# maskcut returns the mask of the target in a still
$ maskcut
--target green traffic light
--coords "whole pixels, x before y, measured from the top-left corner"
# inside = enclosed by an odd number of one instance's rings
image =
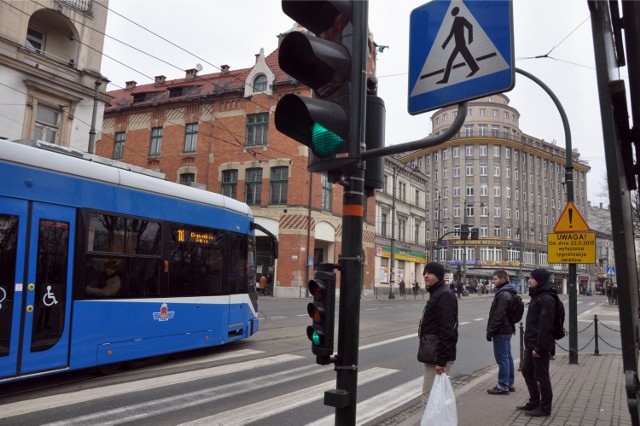
[[[320,124],[316,122],[312,126],[312,137],[313,151],[320,156],[325,157],[330,155],[337,151],[340,146],[344,144],[345,140],[336,134],[332,132]]]
[[[312,334],[312,340],[313,344],[318,345],[320,345],[321,341],[321,340],[320,336],[318,332],[314,330]]]

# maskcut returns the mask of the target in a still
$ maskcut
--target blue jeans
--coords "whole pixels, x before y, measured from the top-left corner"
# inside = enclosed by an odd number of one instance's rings
[[[507,391],[509,388],[514,386],[515,378],[515,369],[512,355],[510,342],[512,335],[510,334],[500,334],[498,335],[494,335],[492,339],[495,359],[499,367],[498,380],[498,388]]]

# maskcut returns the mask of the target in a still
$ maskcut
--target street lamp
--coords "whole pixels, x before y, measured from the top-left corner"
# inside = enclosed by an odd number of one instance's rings
[[[391,227],[390,258],[390,281],[389,292],[388,299],[395,299],[393,292],[393,287],[395,280],[395,235],[396,213],[396,181],[399,170],[395,164],[393,167],[392,182],[393,187],[392,190],[392,220]]]

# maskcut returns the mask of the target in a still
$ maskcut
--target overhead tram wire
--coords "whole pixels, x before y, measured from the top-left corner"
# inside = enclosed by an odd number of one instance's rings
[[[236,136],[244,137],[244,135],[237,135],[232,132],[222,123],[218,120],[219,125],[214,124],[214,122],[210,123],[211,127],[216,127],[230,134],[235,143],[229,141],[212,135],[206,134],[199,130],[198,130],[197,134],[203,135],[240,148],[248,151],[255,159],[257,154],[259,154],[271,159],[278,159],[278,157],[268,155],[263,152],[256,152],[250,148],[243,146]],[[154,78],[145,74],[141,71],[129,66],[118,60],[87,44],[77,40],[77,42],[102,55],[151,80],[154,80]],[[30,15],[28,13],[18,8],[5,0],[0,0],[1,1],[18,11],[26,15]],[[133,150],[125,145],[125,149],[129,150],[142,157],[147,158],[147,154],[141,154]],[[171,124],[185,128],[184,124],[173,122],[167,119],[163,120]],[[275,148],[271,147],[272,150],[288,157],[288,154]],[[253,101],[249,100],[252,103],[268,110],[269,108],[264,107]],[[114,83],[109,83],[123,90],[124,88]],[[87,27],[97,32],[106,36],[107,35],[90,27]],[[203,82],[209,83],[216,87],[220,87],[213,83],[203,80]],[[33,2],[45,8],[46,6],[36,1]],[[82,23],[77,21],[73,21],[82,26],[86,26]],[[24,94],[27,94],[17,89],[9,87]],[[195,118],[193,115],[186,115],[190,117]],[[302,167],[296,165],[295,167],[300,167],[302,170]],[[103,132],[100,133],[104,136]]]
[[[149,29],[127,17],[116,11],[108,7],[103,5],[105,4],[97,3],[102,7],[140,28],[157,37],[171,45],[218,70],[218,71],[222,71],[220,67],[212,63],[207,60],[175,43],[161,35]],[[232,79],[241,83],[246,86],[247,85],[255,89],[255,86],[247,83],[236,77]],[[125,43],[117,39],[113,38],[113,39],[138,51],[140,50]],[[276,101],[279,100],[270,95],[263,93],[266,96]],[[251,100],[248,100],[258,106],[265,108],[267,108]],[[143,53],[147,53],[140,51]]]

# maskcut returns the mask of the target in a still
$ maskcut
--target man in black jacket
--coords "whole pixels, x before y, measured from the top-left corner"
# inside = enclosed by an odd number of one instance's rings
[[[426,403],[436,375],[449,372],[456,358],[456,348],[458,337],[458,309],[456,296],[444,282],[445,271],[443,266],[436,262],[431,262],[424,266],[423,274],[426,288],[430,295],[429,299],[425,307],[419,329],[419,336],[430,334],[438,336],[438,346],[436,364],[423,363],[424,369],[424,376],[422,401]]]
[[[493,275],[493,281],[496,291],[490,310],[486,331],[486,337],[487,341],[493,342],[494,357],[499,367],[498,378],[498,384],[493,388],[486,391],[493,395],[508,395],[510,391],[514,392],[515,371],[513,358],[511,351],[511,338],[515,331],[515,325],[510,321],[509,313],[514,302],[516,291],[508,282],[509,276],[505,270],[496,270]]]
[[[550,353],[555,344],[552,332],[555,313],[555,305],[556,301],[553,295],[556,291],[553,285],[549,280],[551,275],[546,269],[538,268],[531,272],[528,282],[530,287],[529,292],[531,299],[527,313],[524,340],[525,347],[523,360],[522,371],[529,393],[529,401],[524,405],[516,407],[517,409],[524,410],[526,415],[537,417],[550,415],[553,397],[549,371]]]

